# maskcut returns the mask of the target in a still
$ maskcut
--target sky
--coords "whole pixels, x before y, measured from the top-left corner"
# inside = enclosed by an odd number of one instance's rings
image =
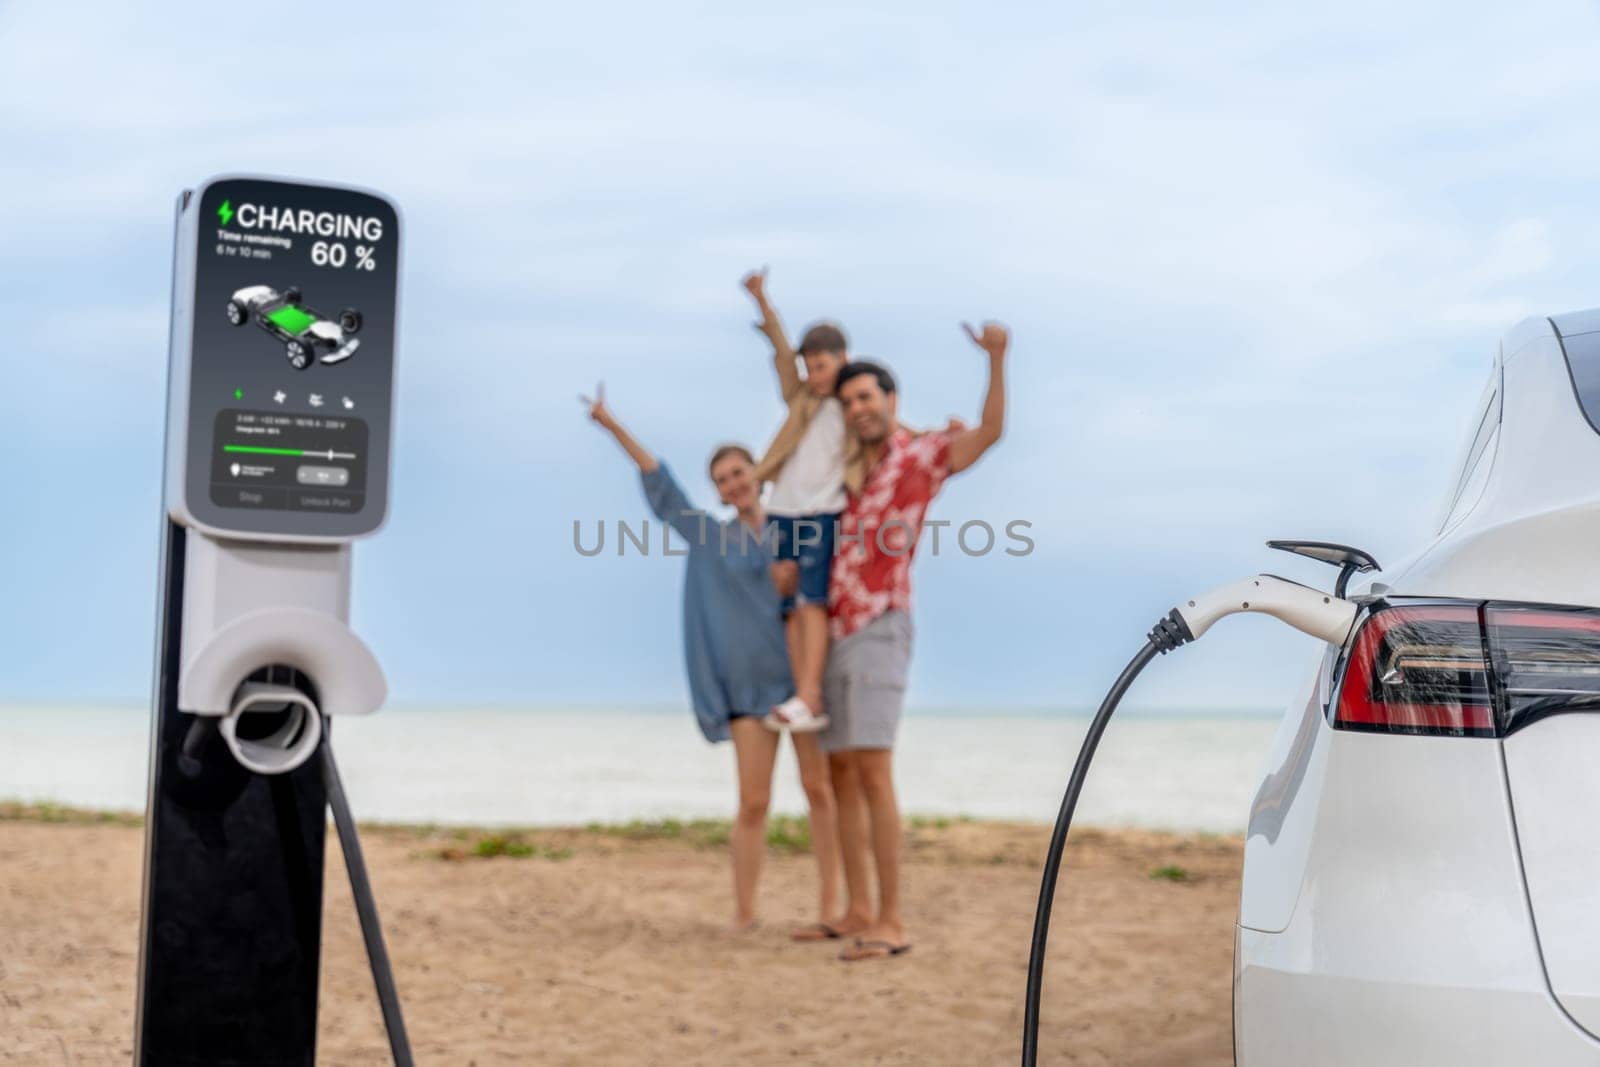
[[[769,263],[772,295],[792,327],[826,316],[845,323],[855,352],[893,366],[911,422],[977,417],[985,374],[958,322],[996,317],[1014,330],[1007,436],[980,465],[951,482],[932,512],[942,520],[1031,523],[1032,554],[918,558],[911,703],[926,707],[1078,707],[1095,701],[1167,608],[1201,590],[1261,570],[1328,584],[1332,570],[1264,549],[1271,536],[1351,542],[1389,563],[1426,543],[1499,336],[1522,316],[1600,305],[1598,14],[1593,5],[1342,4],[807,5],[785,14],[743,4],[671,5],[295,5],[224,14],[210,6],[0,4],[0,321],[6,322],[0,441],[9,457],[0,534],[0,701],[138,704],[147,700],[154,616],[173,199],[214,173],[254,172],[378,187],[402,204],[407,227],[390,524],[356,546],[352,622],[385,664],[393,703],[412,706],[682,704],[677,559],[574,552],[572,523],[646,518],[636,475],[574,399],[603,378],[614,410],[708,508],[715,501],[702,464],[719,441],[765,442],[783,417],[740,275]],[[1129,702],[1176,708],[1280,706],[1309,668],[1316,642],[1263,618],[1239,617],[1147,672]]]

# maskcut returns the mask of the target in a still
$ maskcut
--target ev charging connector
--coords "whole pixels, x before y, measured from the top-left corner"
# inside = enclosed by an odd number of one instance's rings
[[[249,176],[213,178],[178,197],[171,312],[160,584],[134,1062],[144,1064],[308,1065],[314,1064],[326,818],[332,804],[396,1061],[411,1060],[353,824],[331,755],[332,720],[374,712],[387,697],[382,669],[349,624],[352,542],[379,529],[387,516],[401,235],[396,205],[368,190]]]
[[[1240,613],[1254,613],[1272,616],[1303,632],[1335,645],[1342,645],[1356,617],[1358,608],[1350,601],[1274,575],[1264,574],[1216,587],[1173,609],[1163,623],[1181,622],[1183,639],[1170,647],[1198,639],[1223,617]],[[1158,648],[1163,653],[1171,648]]]
[[[1336,647],[1342,647],[1356,623],[1360,607],[1342,596],[1351,574],[1377,569],[1376,561],[1358,550],[1320,542],[1268,542],[1270,547],[1281,548],[1343,567],[1334,595],[1272,575],[1263,574],[1218,586],[1172,609],[1150,630],[1146,642],[1110,688],[1091,722],[1069,778],[1045,860],[1031,948],[1025,1002],[1022,1060],[1024,1067],[1035,1067],[1038,1059],[1039,1010],[1051,912],[1059,870],[1076,804],[1102,733],[1124,694],[1153,658],[1199,639],[1225,616],[1242,613],[1266,614]]]

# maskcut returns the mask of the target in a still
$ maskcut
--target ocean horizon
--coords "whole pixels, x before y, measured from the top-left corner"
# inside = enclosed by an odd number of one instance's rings
[[[734,809],[735,781],[731,746],[706,744],[685,707],[665,703],[555,707],[538,705],[402,706],[332,723],[336,749],[357,816],[368,821],[495,826],[552,826],[667,818],[728,817]],[[1282,711],[1144,706],[1119,710],[1104,737],[1079,808],[1081,825],[1220,832],[1243,830],[1257,769]],[[1052,820],[1093,707],[988,708],[930,706],[907,709],[896,751],[897,780],[905,813],[1044,822]],[[0,705],[0,799],[136,812],[145,808],[149,709],[138,705],[32,704]],[[774,779],[773,812],[799,815],[805,806],[788,744],[783,745]]]
[[[514,702],[482,701],[449,704],[401,703],[386,705],[378,714],[400,714],[480,712],[520,714],[637,714],[693,716],[685,704],[672,702],[528,704]],[[997,717],[1090,717],[1098,708],[1094,705],[932,705],[907,706],[905,716],[957,717],[962,716]],[[1184,705],[1174,706],[1126,703],[1116,712],[1116,718],[1278,718],[1284,713],[1281,706]],[[91,711],[149,715],[148,705],[127,702],[14,700],[0,703],[0,717],[10,712]]]

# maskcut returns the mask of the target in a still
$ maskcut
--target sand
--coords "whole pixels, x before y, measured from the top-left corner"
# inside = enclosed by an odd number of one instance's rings
[[[813,868],[808,857],[783,848],[769,858],[762,889],[764,923],[749,935],[725,932],[731,880],[715,833],[543,831],[525,837],[533,855],[480,858],[475,834],[369,827],[364,837],[417,1058],[423,1064],[1011,1063],[1017,1060],[1028,946],[1046,827],[922,819],[908,834],[905,875],[912,953],[899,959],[850,964],[837,961],[838,944],[791,945],[788,925],[811,918]],[[1043,1063],[1230,1065],[1230,962],[1241,846],[1239,839],[1087,830],[1075,835],[1058,900],[1043,1016]],[[7,818],[0,811],[0,1064],[124,1064],[131,1056],[142,830],[127,824]],[[386,1064],[387,1050],[342,864],[330,832],[319,1046],[323,1064]],[[1165,866],[1182,867],[1186,881],[1151,876]]]

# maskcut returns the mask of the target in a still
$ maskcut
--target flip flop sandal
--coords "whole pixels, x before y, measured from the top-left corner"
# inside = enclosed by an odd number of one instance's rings
[[[792,697],[773,708],[772,713],[762,721],[770,730],[779,731],[786,728],[796,733],[814,733],[825,729],[829,724],[828,716],[815,714],[805,702],[797,697]]]
[[[822,922],[817,922],[791,932],[791,940],[804,943],[840,939],[843,935],[835,928],[829,924]]]
[[[857,940],[854,945],[840,954],[840,959],[847,962],[856,962],[873,959],[883,959],[900,956],[912,950],[911,943],[896,945],[891,942],[882,940]]]

